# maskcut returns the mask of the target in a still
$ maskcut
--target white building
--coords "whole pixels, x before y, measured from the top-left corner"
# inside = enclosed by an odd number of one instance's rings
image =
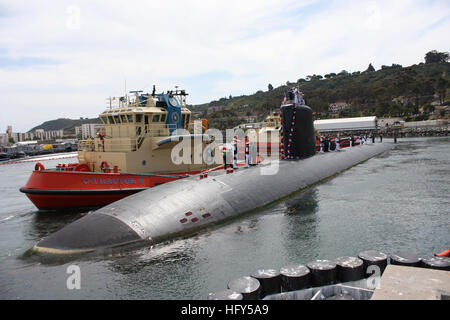
[[[393,127],[395,123],[400,123],[404,122],[404,119],[400,117],[392,117],[390,118],[379,118],[378,121],[380,128],[384,128]]]
[[[319,132],[336,131],[366,130],[376,130],[378,127],[378,122],[375,116],[367,117],[344,118],[334,119],[318,120],[314,121],[314,126]]]
[[[44,138],[44,131],[45,133],[44,129],[36,129],[34,132],[36,138],[40,140],[43,140]]]
[[[82,124],[81,129],[81,133],[82,139],[87,139],[88,137],[95,138],[99,130],[104,127],[103,124],[94,123],[92,124]]]
[[[45,131],[42,129],[36,129],[34,133],[34,138],[35,138],[39,140],[54,140],[60,138],[62,138],[64,133],[62,129],[60,130],[53,130]]]
[[[4,133],[0,133],[0,145],[7,145],[9,140],[8,134]]]
[[[329,112],[332,113],[339,113],[339,111],[349,109],[349,105],[345,102],[336,102],[334,103],[329,105]]]
[[[77,138],[82,136],[82,127],[80,126],[76,126],[75,129],[75,135]]]

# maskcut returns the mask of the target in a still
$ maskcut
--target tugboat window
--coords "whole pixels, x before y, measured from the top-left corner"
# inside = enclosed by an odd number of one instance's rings
[[[136,122],[141,122],[142,120],[142,114],[136,114]]]
[[[159,122],[159,120],[160,116],[158,115],[154,115],[152,121],[153,122]]]
[[[166,114],[162,114],[161,116],[161,120],[159,121],[164,122],[166,121]]]
[[[127,114],[127,118],[129,123],[132,123],[133,121],[133,115],[131,114]]]
[[[126,115],[121,115],[121,122],[123,123],[127,123],[127,119]]]
[[[120,122],[119,116],[118,115],[114,115],[114,120],[116,124],[119,124]]]

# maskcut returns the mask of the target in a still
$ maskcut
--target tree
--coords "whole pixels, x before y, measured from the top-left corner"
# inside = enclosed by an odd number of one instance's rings
[[[375,70],[375,69],[371,63],[370,63],[366,71],[367,72],[374,72]]]
[[[450,56],[448,52],[439,52],[435,50],[433,50],[425,54],[425,63],[431,63],[448,62]]]
[[[445,99],[447,87],[448,87],[448,80],[444,79],[445,78],[440,77],[437,82],[436,88],[439,95],[439,99],[441,104],[443,104]]]
[[[419,104],[420,91],[420,87],[421,86],[417,85],[413,87],[412,92],[414,94],[415,100],[415,105],[418,106]]]
[[[272,91],[274,89],[272,85],[272,84],[269,83],[268,86],[268,91]]]
[[[390,107],[389,103],[385,102],[382,102],[378,104],[375,111],[377,117],[382,117],[388,114],[390,109]]]
[[[435,107],[433,105],[429,104],[428,104],[424,107],[424,111],[427,113],[433,113],[435,111]]]

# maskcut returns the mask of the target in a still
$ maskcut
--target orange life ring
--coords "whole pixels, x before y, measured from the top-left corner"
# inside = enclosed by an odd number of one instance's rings
[[[447,250],[442,252],[438,254],[435,254],[435,256],[442,257],[450,257],[450,249]]]
[[[37,162],[35,166],[35,171],[38,171],[45,170],[45,169],[44,165],[40,162]]]
[[[86,164],[78,164],[76,165],[74,170],[77,171],[82,171],[89,172],[90,170],[89,166]]]
[[[109,172],[110,170],[110,168],[107,162],[105,161],[102,162],[100,167],[103,172]]]

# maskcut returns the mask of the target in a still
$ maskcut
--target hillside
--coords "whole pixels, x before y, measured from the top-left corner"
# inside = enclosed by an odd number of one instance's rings
[[[437,118],[450,118],[449,112],[439,108],[440,105],[450,105],[450,64],[448,60],[448,53],[439,53],[431,50],[425,57],[425,62],[406,67],[396,64],[389,66],[382,66],[380,70],[375,70],[370,63],[367,70],[350,73],[345,70],[339,72],[322,75],[313,75],[299,79],[294,82],[287,81],[286,85],[275,88],[269,83],[267,91],[259,91],[253,94],[234,97],[225,97],[205,104],[189,106],[194,119],[207,118],[209,128],[225,129],[231,128],[246,122],[261,122],[272,111],[279,110],[280,104],[289,89],[295,86],[304,92],[307,105],[311,107],[317,119],[336,117],[351,117],[375,115],[379,117],[397,116],[402,117],[407,121]],[[63,129],[68,133],[74,133],[74,127],[79,126],[83,123],[101,123],[97,117],[93,119],[60,119],[48,121],[32,129],[56,130]],[[333,111],[332,105],[336,107]]]
[[[27,132],[31,132],[37,129],[43,129],[46,131],[55,130],[59,130],[63,129],[65,132],[75,134],[75,126],[81,126],[81,124],[100,123],[100,119],[96,118],[88,119],[89,118],[81,119],[77,119],[59,118],[59,119],[47,121],[38,126],[34,127]]]
[[[446,62],[422,63],[407,67],[395,64],[388,66],[384,66],[379,70],[375,71],[370,63],[367,71],[350,73],[344,70],[338,73],[332,73],[324,75],[312,75],[294,82],[288,82],[284,85],[274,89],[269,83],[267,92],[259,91],[251,95],[225,98],[202,105],[192,106],[191,110],[199,117],[208,118],[209,127],[221,129],[231,128],[246,121],[262,121],[272,111],[278,110],[286,92],[292,87],[296,86],[305,94],[306,102],[316,114],[316,118],[345,117],[351,117],[375,115],[379,117],[398,116],[403,117],[407,120],[426,120],[435,109],[435,105],[449,105],[448,95],[450,80],[450,63]],[[345,107],[341,110],[333,113],[329,107],[334,104]],[[437,116],[449,116],[444,113]]]

